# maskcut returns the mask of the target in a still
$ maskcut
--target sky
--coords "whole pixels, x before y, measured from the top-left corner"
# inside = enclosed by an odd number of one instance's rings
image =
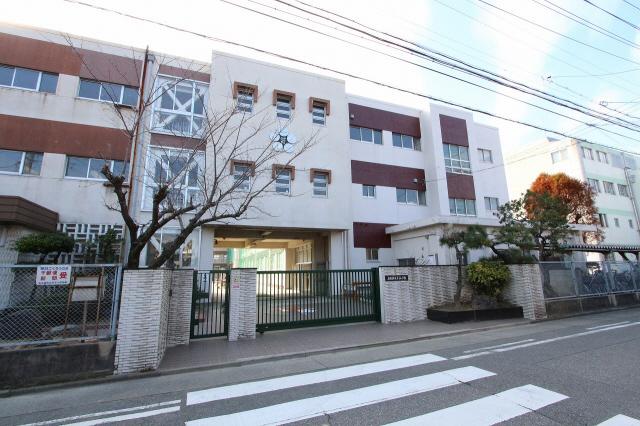
[[[581,0],[350,0],[208,0],[156,1],[130,0],[82,0],[87,4],[112,9],[214,37],[269,51],[425,95],[625,150],[640,152],[640,133],[590,117],[521,92],[450,69],[377,41],[366,40],[362,34],[297,9],[302,8],[324,16],[331,11],[351,20],[342,22],[357,28],[359,24],[387,33],[381,37],[395,36],[407,41],[403,44],[418,50],[425,48],[448,56],[574,103],[626,120],[632,128],[640,119],[640,33],[640,0],[589,0],[594,4],[630,23],[626,23]],[[269,55],[200,37],[65,0],[22,0],[5,4],[0,20],[13,24],[39,27],[141,48],[148,46],[153,50],[209,62],[212,50],[224,51],[345,79],[348,93],[423,109],[428,108],[429,99],[280,59]],[[504,152],[510,152],[554,134],[474,112],[476,121],[499,127]],[[602,31],[627,40],[621,42],[571,20],[557,12],[588,21]],[[489,91],[437,73],[433,69],[485,86]],[[299,25],[330,35],[334,38],[303,28]],[[263,14],[278,16],[277,20]]]

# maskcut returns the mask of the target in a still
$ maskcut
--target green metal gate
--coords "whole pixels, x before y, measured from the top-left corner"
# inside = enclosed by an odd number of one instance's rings
[[[194,278],[192,298],[192,308],[191,327],[190,338],[198,338],[223,336],[228,334],[228,320],[229,284],[230,274],[228,270],[213,270],[209,271],[194,271]]]
[[[380,317],[379,294],[377,278],[377,269],[362,269],[358,270],[323,270],[301,271],[257,271],[257,331],[262,332],[268,330],[363,321],[379,321]]]

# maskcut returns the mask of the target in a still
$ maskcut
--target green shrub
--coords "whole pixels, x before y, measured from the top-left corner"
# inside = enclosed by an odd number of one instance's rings
[[[467,278],[475,293],[477,294],[495,297],[499,296],[504,288],[509,282],[511,276],[509,268],[503,263],[492,261],[482,260],[471,264],[467,267]]]
[[[44,262],[47,255],[53,253],[55,254],[54,264],[61,253],[70,252],[74,249],[75,240],[71,237],[61,232],[50,232],[48,233],[37,233],[25,235],[17,240],[14,244],[16,250],[20,253],[31,253],[40,255],[40,263]]]

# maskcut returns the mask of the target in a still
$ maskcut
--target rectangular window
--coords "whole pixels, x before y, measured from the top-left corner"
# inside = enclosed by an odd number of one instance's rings
[[[447,172],[459,174],[471,174],[471,166],[469,156],[468,147],[449,144],[443,144],[444,157],[445,161],[445,168]]]
[[[238,88],[236,101],[237,103],[236,109],[238,111],[250,113],[253,111],[254,97],[254,89],[244,86],[239,86]]]
[[[0,65],[0,86],[4,86],[42,92],[49,93],[55,93],[57,88],[58,74],[4,65]]]
[[[94,158],[67,156],[67,162],[65,172],[65,177],[82,179],[99,180],[107,180],[102,173],[102,169],[106,164],[112,173],[121,176],[126,176],[128,171],[128,163],[118,160],[109,160]]]
[[[43,156],[43,153],[39,152],[29,152],[6,150],[0,149],[0,173],[30,175],[39,175],[41,168]]]
[[[629,189],[627,185],[619,184],[618,185],[618,193],[620,196],[629,197],[630,197]]]
[[[377,248],[366,248],[366,261],[371,262],[378,262],[379,260],[379,249]]]
[[[620,227],[620,223],[618,218],[614,218],[614,223],[616,227]]]
[[[631,219],[628,220],[629,226],[629,228],[633,229],[634,227],[633,220]]]
[[[594,159],[593,155],[593,151],[590,148],[582,147],[582,152],[583,158],[587,159],[592,160]]]
[[[605,152],[600,151],[596,151],[597,155],[598,161],[602,163],[609,164],[608,154]]]
[[[419,191],[411,189],[396,188],[396,192],[397,202],[401,204],[420,205],[426,205],[426,195],[425,191]]]
[[[551,153],[552,164],[553,163],[558,163],[558,162],[566,160],[568,158],[568,154],[567,149],[563,149],[561,150],[555,151]]]
[[[278,118],[287,119],[288,121],[291,117],[291,97],[283,94],[278,94],[276,98],[276,114]]]
[[[601,226],[605,228],[609,226],[608,221],[607,215],[605,214],[598,214],[599,221]]]
[[[492,152],[492,150],[479,148],[478,150],[480,161],[486,163],[493,163]]]
[[[350,126],[350,139],[369,143],[373,143],[379,145],[383,145],[382,138],[382,131],[368,128],[354,126]]]
[[[498,198],[494,197],[485,197],[485,206],[486,210],[491,211],[498,211],[499,207],[499,202]]]
[[[153,205],[153,196],[157,191],[157,187],[161,184],[169,183],[169,195],[163,204],[171,203],[174,207],[183,207],[191,204],[198,205],[203,198],[200,184],[204,173],[204,152],[200,152],[162,147],[150,147],[147,158],[143,202],[143,209],[150,210]]]
[[[138,89],[135,87],[118,84],[96,81],[84,79],[80,79],[80,83],[78,93],[78,97],[82,98],[98,100],[123,105],[136,106],[138,99]]]
[[[251,164],[246,163],[234,162],[233,167],[233,171],[234,181],[237,185],[237,189],[243,191],[249,191],[251,188],[251,180],[253,172],[253,168]]]
[[[276,191],[277,193],[289,195],[291,192],[291,181],[292,175],[291,170],[287,169],[278,169],[275,183]]]
[[[450,214],[454,215],[467,216],[476,216],[476,211],[475,200],[467,200],[463,199],[449,198]]]
[[[160,76],[156,79],[158,87],[156,91],[157,100],[154,104],[152,131],[156,132],[189,137],[201,135],[204,127],[206,98],[208,85],[203,83],[171,77]]]
[[[410,149],[420,151],[421,147],[420,140],[411,136],[393,132],[392,135],[392,142],[393,146],[401,148]]]
[[[328,173],[315,171],[317,172],[313,172],[313,176],[312,180],[313,186],[313,196],[318,197],[328,197],[328,189],[329,177]]]
[[[604,181],[603,180],[603,184],[604,192],[612,195],[616,195],[615,191],[615,187],[613,183],[612,182]]]
[[[362,185],[362,193],[363,197],[368,198],[375,198],[376,196],[376,186],[372,185]]]
[[[312,123],[318,125],[326,125],[327,104],[322,102],[317,101],[313,101],[312,106]]]
[[[598,180],[589,178],[587,180],[588,185],[592,188],[595,193],[599,193],[601,192],[601,188],[600,183]]]

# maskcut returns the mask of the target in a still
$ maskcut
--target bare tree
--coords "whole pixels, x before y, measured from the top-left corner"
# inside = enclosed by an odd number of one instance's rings
[[[258,110],[231,102],[223,108],[213,109],[208,102],[208,85],[195,83],[183,77],[169,78],[159,77],[155,71],[148,69],[149,55],[147,50],[142,61],[132,58],[136,72],[140,72],[140,89],[137,106],[124,109],[115,95],[107,91],[111,101],[108,105],[134,150],[130,172],[113,171],[106,162],[101,171],[115,195],[115,203],[106,203],[108,208],[119,212],[125,224],[129,249],[126,263],[128,268],[139,268],[142,251],[166,225],[179,226],[179,232],[171,242],[163,244],[156,257],[146,266],[159,268],[172,258],[194,230],[205,224],[221,224],[244,218],[252,211],[262,215],[269,215],[256,202],[261,198],[276,193],[271,188],[278,175],[292,167],[293,161],[316,144],[317,137],[315,133],[295,141],[287,132],[290,120],[277,120],[275,112],[269,107]],[[151,148],[147,142],[151,133],[179,136],[166,145],[155,143]],[[135,200],[130,194],[136,184],[143,194],[144,214],[136,214]],[[93,74],[89,65],[84,62],[82,51],[68,38],[68,42],[83,62],[83,66]],[[180,67],[182,76],[198,70],[197,66],[192,64]],[[144,156],[144,165],[136,175],[136,156]],[[122,74],[121,67],[113,63],[113,72]]]

